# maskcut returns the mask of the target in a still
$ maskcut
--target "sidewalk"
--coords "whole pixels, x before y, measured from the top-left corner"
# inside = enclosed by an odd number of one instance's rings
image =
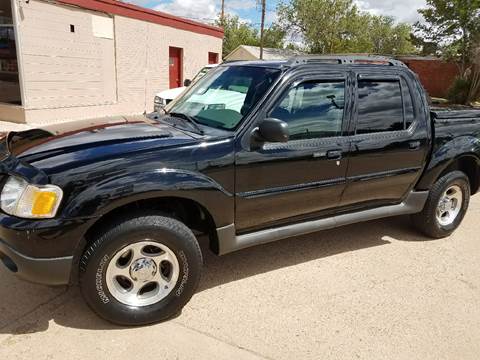
[[[32,128],[32,126],[25,124],[20,124],[9,122],[4,121],[0,121],[0,132],[18,131],[27,130],[31,128]]]

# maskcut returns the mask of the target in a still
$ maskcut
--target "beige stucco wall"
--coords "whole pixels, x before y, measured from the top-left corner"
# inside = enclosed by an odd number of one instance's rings
[[[23,76],[25,119],[26,123],[46,123],[107,116],[139,114],[153,109],[154,93],[168,88],[169,84],[168,59],[170,46],[183,48],[183,78],[192,78],[208,61],[208,52],[217,52],[221,58],[222,39],[119,16],[113,16],[114,30],[114,39],[99,38],[94,36],[91,15],[105,15],[62,5],[56,5],[39,0],[31,0],[28,4],[23,1],[19,2],[19,51],[21,55],[20,65]],[[75,25],[75,33],[70,33],[70,24]],[[0,107],[0,118],[4,118],[2,111]]]

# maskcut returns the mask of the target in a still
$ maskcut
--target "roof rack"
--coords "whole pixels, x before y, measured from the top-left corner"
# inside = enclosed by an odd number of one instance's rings
[[[290,66],[294,66],[308,64],[359,64],[383,65],[392,66],[398,66],[407,67],[403,62],[390,58],[382,56],[374,55],[312,55],[310,56],[296,56],[290,59],[287,64]]]

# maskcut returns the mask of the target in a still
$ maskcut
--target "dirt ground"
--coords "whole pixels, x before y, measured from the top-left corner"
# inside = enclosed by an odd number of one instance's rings
[[[0,267],[0,359],[183,359],[353,359],[479,359],[480,353],[480,196],[476,196],[461,228],[450,238],[432,241],[424,238],[410,228],[408,218],[403,217],[365,223],[286,240],[242,251],[222,257],[207,255],[204,275],[198,292],[180,315],[173,320],[153,326],[137,328],[122,328],[111,325],[96,317],[84,303],[77,288],[49,288],[22,282]]]

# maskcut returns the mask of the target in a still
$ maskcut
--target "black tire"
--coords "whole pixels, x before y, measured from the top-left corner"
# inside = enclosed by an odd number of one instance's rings
[[[462,171],[453,171],[443,176],[435,183],[430,191],[427,202],[422,212],[411,216],[412,220],[415,227],[427,236],[435,239],[447,237],[453,233],[460,225],[467,211],[470,200],[470,185],[468,177]],[[458,186],[462,191],[463,199],[460,210],[454,221],[448,225],[442,225],[438,220],[436,214],[437,208],[442,196],[448,189],[454,185]]]
[[[178,314],[195,293],[200,279],[203,261],[201,251],[196,238],[190,229],[178,220],[156,214],[145,214],[123,219],[107,227],[86,250],[81,258],[79,277],[80,288],[84,298],[90,307],[101,317],[115,324],[132,326],[149,324],[166,320]],[[109,260],[123,248],[146,239],[167,246],[176,256],[179,266],[179,275],[175,287],[167,296],[156,303],[146,306],[129,306],[117,300],[109,290],[106,281],[106,276]]]

